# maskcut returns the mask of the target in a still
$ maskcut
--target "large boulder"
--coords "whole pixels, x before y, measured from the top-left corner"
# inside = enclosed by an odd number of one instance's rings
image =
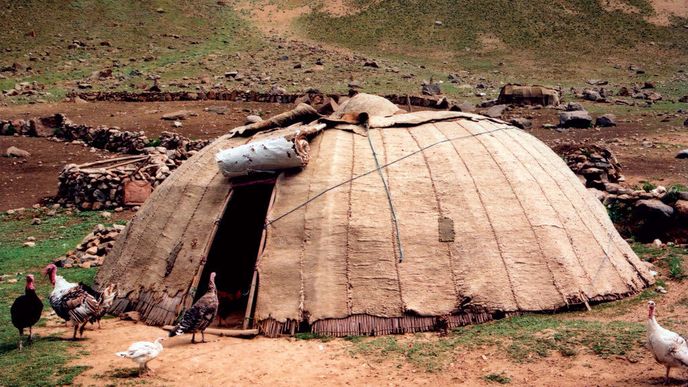
[[[609,127],[616,126],[616,116],[613,114],[604,114],[604,115],[597,117],[596,121],[595,122],[595,126],[600,127]]]
[[[588,128],[592,126],[592,118],[588,112],[584,110],[578,110],[580,111],[562,112],[560,114],[560,122],[559,126],[563,128]]]
[[[667,219],[671,218],[674,212],[674,208],[670,206],[657,199],[647,199],[645,200],[638,200],[635,204],[635,209],[637,214],[650,220],[658,220]]]
[[[486,111],[485,115],[492,118],[501,118],[501,117],[504,112],[508,107],[508,105],[501,104],[499,105],[495,105],[491,107]]]

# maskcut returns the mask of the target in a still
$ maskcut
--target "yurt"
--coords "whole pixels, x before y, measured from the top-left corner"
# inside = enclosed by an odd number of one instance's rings
[[[615,300],[637,293],[654,281],[648,270],[616,231],[603,205],[589,192],[556,154],[532,135],[498,120],[474,114],[444,111],[405,112],[383,98],[362,94],[341,102],[334,113],[324,118],[307,105],[265,121],[235,129],[190,158],[157,188],[125,229],[96,277],[96,287],[116,282],[119,292],[111,313],[137,310],[147,324],[168,325],[205,292],[209,272],[216,272],[221,303],[218,325],[239,328],[256,328],[266,336],[310,332],[335,336],[388,334],[434,330],[440,322],[450,327],[483,322],[515,314],[584,308],[592,303]]]

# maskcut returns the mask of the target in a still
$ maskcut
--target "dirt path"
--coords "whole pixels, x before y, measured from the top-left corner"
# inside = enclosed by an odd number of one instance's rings
[[[645,351],[635,364],[621,357],[605,359],[591,354],[581,354],[571,358],[555,355],[532,362],[520,364],[508,360],[504,354],[491,346],[469,350],[461,349],[457,351],[453,362],[442,372],[427,372],[393,356],[383,359],[351,354],[353,344],[340,338],[325,343],[318,340],[271,339],[260,337],[253,339],[220,338],[208,335],[208,343],[192,345],[188,336],[177,337],[164,341],[165,349],[159,358],[149,363],[155,374],[145,377],[146,384],[159,386],[218,385],[271,385],[276,386],[321,384],[340,385],[494,385],[483,380],[483,376],[492,373],[503,373],[511,378],[511,385],[610,386],[621,385],[653,385],[659,381],[664,371]],[[89,353],[72,364],[92,367],[76,379],[75,383],[83,385],[126,384],[133,382],[134,363],[114,356],[114,352],[124,350],[134,341],[151,340],[166,333],[158,328],[111,319],[104,322],[102,330],[87,331],[83,349]],[[674,371],[673,377],[686,377],[679,371]]]

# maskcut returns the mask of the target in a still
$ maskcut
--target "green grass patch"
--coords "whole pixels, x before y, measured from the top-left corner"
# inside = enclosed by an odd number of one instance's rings
[[[14,275],[18,283],[0,282],[0,370],[0,386],[46,386],[71,384],[74,378],[87,368],[80,366],[68,366],[67,363],[77,355],[79,344],[53,336],[36,337],[33,344],[25,346],[22,352],[17,351],[18,333],[11,323],[9,309],[15,298],[24,292],[24,275],[31,272],[36,276],[38,293],[44,302],[44,313],[51,310],[47,298],[52,289],[50,283],[40,275],[41,268],[70,249],[74,248],[91,229],[103,219],[96,212],[84,212],[72,215],[59,214],[53,217],[44,217],[41,225],[31,225],[31,219],[39,213],[32,210],[26,210],[20,215],[0,214],[0,274]],[[73,282],[81,281],[91,285],[96,269],[60,269],[60,275]],[[27,236],[35,236],[37,240],[35,248],[21,247]]]
[[[642,345],[644,328],[643,324],[613,321],[607,322],[567,319],[560,316],[536,315],[525,315],[483,324],[458,328],[445,338],[419,334],[409,337],[387,336],[383,337],[352,340],[352,355],[363,354],[380,358],[399,357],[428,372],[440,371],[452,360],[455,354],[462,350],[471,350],[485,346],[498,346],[515,362],[523,363],[550,356],[555,351],[563,356],[572,357],[585,350],[602,357],[615,356],[632,356]]]

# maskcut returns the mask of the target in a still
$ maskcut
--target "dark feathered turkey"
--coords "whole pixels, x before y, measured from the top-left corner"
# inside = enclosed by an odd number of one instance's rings
[[[29,334],[28,342],[32,342],[32,326],[36,324],[40,319],[43,308],[43,304],[37,295],[34,285],[34,276],[29,274],[26,278],[25,294],[16,298],[10,309],[12,323],[19,331],[19,349],[22,350],[23,346],[22,337],[24,333],[24,329],[29,328]]]
[[[195,333],[200,332],[202,336],[202,342],[205,342],[204,337],[204,331],[213,321],[217,314],[219,304],[215,282],[215,272],[210,274],[207,292],[199,299],[184,314],[180,322],[170,331],[169,336],[171,337],[187,333],[192,333],[192,343],[195,343]]]

